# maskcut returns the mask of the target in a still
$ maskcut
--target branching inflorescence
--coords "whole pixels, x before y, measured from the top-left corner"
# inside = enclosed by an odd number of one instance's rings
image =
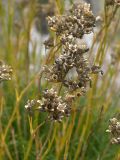
[[[73,91],[79,88],[86,88],[87,82],[90,82],[91,80],[90,74],[95,73],[101,72],[101,70],[99,66],[89,66],[88,62],[84,55],[89,49],[86,45],[86,44],[80,42],[80,41],[83,37],[84,34],[88,34],[92,32],[93,32],[93,27],[95,27],[95,18],[91,10],[90,9],[90,5],[86,3],[82,3],[78,4],[75,4],[67,15],[48,17],[48,24],[51,30],[53,30],[59,38],[62,45],[62,53],[55,61],[52,67],[45,66],[46,79],[49,81],[56,82],[60,82],[65,86],[71,90]],[[77,75],[78,76],[77,81],[66,80],[67,74],[72,68],[76,69]]]
[[[1,62],[0,63],[0,84],[2,81],[11,80],[12,72],[13,71],[11,67],[11,66],[6,65]]]
[[[28,100],[27,105],[25,105],[25,108],[31,112],[31,113],[36,110],[44,112],[47,112],[48,114],[48,119],[53,120],[61,121],[64,116],[67,117],[70,115],[71,109],[70,103],[71,101],[74,97],[72,95],[70,98],[70,95],[66,95],[64,99],[60,96],[58,96],[56,91],[52,88],[50,90],[46,89],[43,93],[43,96],[41,100]]]
[[[92,82],[91,81],[91,74],[96,74],[100,72],[102,73],[101,68],[98,66],[94,65],[90,66],[87,59],[86,59],[85,55],[89,50],[89,49],[85,43],[81,43],[81,39],[83,39],[84,34],[90,34],[95,26],[95,23],[96,19],[93,14],[91,10],[90,4],[84,3],[82,2],[78,4],[74,4],[73,6],[66,15],[62,15],[50,17],[47,18],[48,21],[48,25],[51,30],[56,33],[56,36],[60,44],[62,52],[55,60],[52,66],[44,66],[43,69],[45,74],[44,74],[47,81],[55,83],[60,83],[66,88],[67,96],[63,98],[57,95],[57,93],[53,88],[49,90],[44,91],[42,100],[36,100],[28,101],[27,105],[25,107],[29,110],[34,107],[33,102],[38,105],[36,109],[50,113],[49,114],[49,118],[53,120],[56,120],[61,121],[62,118],[67,116],[70,115],[72,102],[74,99],[76,95],[70,94],[75,91],[79,90],[80,95],[86,91],[87,84]],[[76,71],[77,75],[77,77],[74,81],[67,77],[69,73],[72,69]],[[46,48],[53,47],[54,45],[50,39],[49,41],[45,41]]]

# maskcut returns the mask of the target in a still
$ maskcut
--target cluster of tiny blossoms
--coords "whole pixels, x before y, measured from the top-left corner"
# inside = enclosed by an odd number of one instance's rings
[[[11,67],[11,66],[6,65],[1,62],[0,63],[0,84],[2,81],[11,80],[12,72],[13,71]]]
[[[63,117],[66,117],[70,115],[71,111],[72,102],[76,96],[80,95],[86,91],[87,83],[91,83],[91,74],[95,74],[101,71],[100,67],[95,65],[91,66],[89,65],[88,61],[85,57],[85,53],[88,52],[89,48],[87,47],[85,43],[80,42],[84,35],[93,32],[93,28],[95,27],[95,18],[91,10],[90,4],[84,3],[82,2],[78,4],[74,4],[73,6],[66,15],[62,15],[50,17],[46,18],[48,19],[48,25],[51,30],[55,32],[58,40],[61,47],[62,52],[54,61],[52,66],[44,66],[43,69],[46,80],[50,82],[57,83],[61,83],[66,89],[67,87],[66,92],[67,94],[64,99],[60,96],[58,96],[56,91],[52,88],[49,90],[45,90],[43,93],[43,98],[40,100],[36,100],[28,101],[27,105],[25,107],[28,111],[33,112],[34,108],[36,111],[36,109],[43,112],[43,111],[48,113],[48,118],[52,120],[54,120],[61,121]],[[68,78],[68,75],[71,70],[76,70],[77,76],[78,77],[74,80]],[[47,49],[51,47],[54,47],[53,39],[50,39],[44,43]],[[77,94],[73,94],[77,89],[81,90]]]
[[[78,4],[74,4],[72,8],[70,10],[68,14],[60,16],[48,17],[48,25],[52,31],[53,30],[59,36],[63,36],[63,35],[67,36],[68,35],[72,35],[73,37],[82,38],[84,34],[87,34],[92,32],[95,25],[95,18],[91,10],[90,4],[84,3],[80,3]]]
[[[120,122],[115,118],[113,118],[109,120],[109,124],[110,122],[108,129],[105,131],[111,133],[112,138],[111,139],[111,143],[114,144],[120,144]]]
[[[86,88],[88,82],[92,83],[91,82],[91,76],[89,76],[93,73],[95,74],[99,72],[102,72],[99,66],[94,66],[96,65],[90,66],[88,62],[88,61],[85,56],[85,53],[89,51],[89,49],[86,45],[85,43],[81,43],[80,40],[83,38],[84,34],[88,34],[92,32],[95,25],[95,18],[91,10],[90,5],[90,4],[85,3],[81,3],[73,5],[68,14],[59,16],[49,17],[48,18],[48,25],[50,29],[54,31],[59,38],[62,46],[62,54],[57,58],[55,60],[54,64],[51,66],[45,66],[44,68],[45,74],[46,72],[45,76],[48,81],[55,82],[60,82],[71,91],[75,91],[76,89],[85,88]],[[71,69],[75,69],[77,74],[77,80],[75,81],[70,80],[72,79],[67,79],[67,75]]]
[[[47,112],[48,114],[48,118],[49,120],[53,120],[61,122],[63,117],[67,117],[69,116],[71,111],[70,100],[71,98],[71,101],[75,98],[69,95],[66,95],[64,99],[60,96],[58,96],[56,91],[52,88],[51,89],[47,89],[43,92],[43,96],[41,100],[28,100],[27,105],[26,103],[25,107],[30,113],[34,113],[32,112],[36,110],[43,112]]]

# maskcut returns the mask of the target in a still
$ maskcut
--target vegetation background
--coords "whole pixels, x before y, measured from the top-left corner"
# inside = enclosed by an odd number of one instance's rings
[[[91,44],[91,48],[88,54],[89,59],[102,66],[104,74],[103,76],[97,75],[93,76],[93,83],[92,88],[88,89],[87,94],[78,99],[74,104],[74,109],[70,118],[66,119],[61,123],[48,122],[43,123],[46,115],[43,113],[35,114],[32,119],[29,117],[24,107],[28,99],[33,99],[41,96],[41,91],[53,85],[43,81],[40,88],[39,83],[39,78],[38,74],[44,63],[50,63],[50,59],[53,60],[52,53],[45,50],[42,44],[44,40],[48,37],[48,33],[52,35],[52,33],[48,30],[45,18],[49,15],[59,14],[63,14],[65,10],[75,1],[73,0],[50,0],[49,2],[44,0],[0,0],[0,59],[4,61],[7,64],[11,65],[13,69],[13,76],[12,80],[0,84],[0,160],[29,160],[78,160],[120,160],[120,149],[119,145],[111,145],[110,141],[110,137],[106,132],[109,123],[109,119],[115,116],[119,117],[120,103],[120,84],[119,80],[120,64],[120,11],[118,7],[106,6],[99,11],[102,18],[97,24],[94,35],[92,35]],[[41,125],[34,136],[33,132],[39,124]]]

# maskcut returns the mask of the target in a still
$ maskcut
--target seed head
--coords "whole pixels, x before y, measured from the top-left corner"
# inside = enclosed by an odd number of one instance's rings
[[[0,63],[0,84],[2,81],[11,80],[13,70],[12,70],[11,66],[5,65],[1,62]]]
[[[52,87],[49,91],[47,88],[44,92],[43,90],[43,96],[41,100],[28,100],[27,105],[25,105],[25,108],[30,112],[34,112],[35,110],[38,111],[43,112],[47,112],[48,114],[48,119],[58,121],[63,121],[61,120],[65,117],[68,117],[70,114],[71,110],[70,103],[69,104],[66,97],[66,99],[62,99],[62,97],[57,95],[57,93]]]
[[[81,43],[80,41],[81,40],[84,34],[88,34],[92,32],[94,27],[95,27],[95,22],[96,20],[91,10],[91,8],[90,4],[84,3],[82,2],[78,4],[74,4],[72,8],[70,9],[68,14],[55,16],[53,17],[48,17],[48,25],[50,29],[54,31],[59,38],[62,46],[62,54],[58,57],[56,59],[53,65],[45,68],[45,77],[48,81],[55,82],[60,82],[71,91],[75,91],[77,89],[86,88],[88,82],[91,83],[91,74],[96,74],[99,72],[103,73],[102,72],[99,66],[90,66],[87,59],[86,60],[85,55],[89,50],[89,49],[85,43]],[[66,78],[70,70],[74,69],[73,68],[76,70],[77,74],[77,78],[76,82],[71,80]]]
[[[50,17],[47,18],[48,22],[48,25],[52,31],[53,30],[58,36],[62,37],[64,35],[68,34],[73,36],[74,37],[78,38],[82,38],[84,34],[88,34],[92,32],[95,25],[95,18],[91,10],[90,4],[84,3],[82,2],[78,4],[74,4],[72,8],[69,10],[69,14],[56,16]]]
[[[109,120],[109,126],[107,130],[105,131],[111,133],[112,138],[111,139],[111,143],[114,144],[120,144],[120,122],[115,118],[113,118]]]
[[[53,38],[50,38],[44,42],[45,48],[48,49],[54,46],[54,43]]]

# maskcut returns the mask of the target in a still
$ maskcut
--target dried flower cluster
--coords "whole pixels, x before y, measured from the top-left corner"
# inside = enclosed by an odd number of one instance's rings
[[[87,83],[91,83],[91,74],[95,74],[99,72],[102,72],[99,66],[95,66],[95,65],[90,66],[87,59],[85,58],[85,54],[89,49],[86,45],[85,43],[80,43],[81,39],[83,39],[84,34],[88,34],[92,32],[94,27],[95,27],[95,18],[91,10],[91,8],[89,4],[80,2],[82,3],[72,5],[74,6],[70,9],[68,14],[64,15],[56,16],[52,17],[48,17],[48,27],[55,32],[62,50],[62,52],[55,60],[52,66],[44,66],[43,70],[44,72],[45,77],[49,82],[60,83],[69,90],[66,90],[68,94],[67,94],[64,99],[57,95],[57,94],[54,89],[47,90],[43,92],[43,98],[40,100],[36,100],[28,101],[28,104],[25,106],[30,112],[32,107],[38,105],[37,109],[41,111],[43,111],[49,113],[48,119],[61,121],[63,117],[65,117],[69,115],[71,111],[71,107],[73,99],[78,96],[82,95],[86,91]],[[69,71],[74,70],[72,69],[76,70],[77,75],[75,80],[68,78]],[[46,47],[47,48],[54,47],[54,40],[50,39],[44,43]],[[79,90],[77,94],[73,94],[78,88]]]
[[[48,119],[52,120],[56,120],[60,122],[61,121],[63,117],[67,117],[69,116],[71,111],[71,107],[69,103],[71,98],[71,100],[74,98],[67,95],[63,100],[61,96],[58,96],[56,91],[52,88],[50,90],[46,89],[43,93],[43,96],[41,100],[28,100],[27,104],[25,106],[26,109],[31,113],[36,110],[38,110],[42,112],[47,112],[48,114]],[[68,100],[69,98],[69,102]]]
[[[62,45],[62,54],[57,58],[56,59],[52,67],[44,66],[44,70],[46,74],[46,78],[48,81],[57,82],[61,82],[64,86],[69,88],[72,92],[73,91],[79,88],[86,88],[87,84],[87,82],[91,82],[91,76],[89,76],[93,73],[95,74],[102,71],[101,70],[99,66],[92,65],[94,66],[89,66],[87,59],[85,58],[85,54],[89,49],[86,45],[85,43],[81,44],[80,40],[81,40],[84,34],[88,34],[92,32],[95,25],[95,18],[90,8],[90,5],[86,3],[82,3],[78,4],[75,4],[70,10],[69,14],[60,16],[48,17],[48,24],[51,29],[56,32],[56,35],[60,38],[60,42]],[[76,81],[73,81],[66,79],[68,72],[73,68],[75,69],[77,73],[77,77],[78,77]]]
[[[82,38],[84,34],[87,34],[92,32],[95,25],[95,18],[91,10],[90,4],[84,3],[80,3],[78,4],[74,4],[72,8],[70,10],[69,14],[51,17],[48,17],[48,25],[51,29],[51,30],[55,31],[58,36],[68,35],[72,35],[73,37]]]
[[[120,123],[116,118],[112,118],[111,120],[110,118],[109,124],[110,122],[108,129],[108,130],[105,131],[111,133],[112,137],[111,142],[113,144],[120,144]]]
[[[0,64],[0,84],[2,81],[11,80],[12,72],[13,71],[11,67],[12,66],[4,65],[1,61]]]

